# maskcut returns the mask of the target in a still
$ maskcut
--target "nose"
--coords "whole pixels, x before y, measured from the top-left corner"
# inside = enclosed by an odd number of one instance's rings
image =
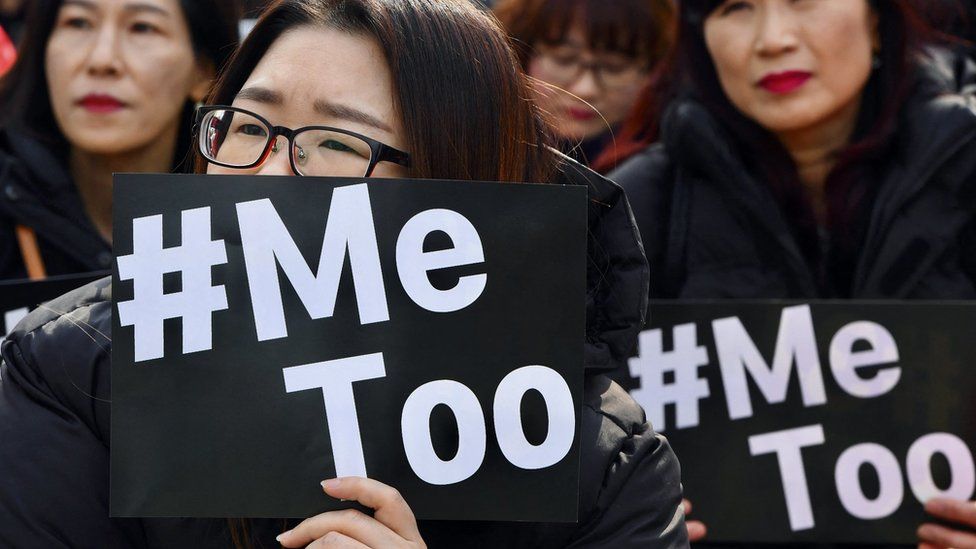
[[[255,175],[286,175],[288,176],[295,175],[290,164],[288,151],[289,143],[287,139],[283,136],[277,136],[276,141],[277,152],[273,148],[270,155],[264,163],[260,166]]]
[[[568,91],[581,98],[588,100],[595,98],[599,93],[601,89],[600,83],[597,78],[596,69],[591,66],[582,66],[580,73],[576,78],[567,88]]]
[[[797,15],[789,6],[785,6],[778,2],[767,2],[758,19],[755,40],[755,52],[763,56],[775,56],[795,50],[798,44],[798,24]]]
[[[112,25],[102,25],[96,32],[88,59],[88,72],[93,75],[104,76],[113,76],[121,73],[123,64],[120,55],[118,40],[118,34]]]

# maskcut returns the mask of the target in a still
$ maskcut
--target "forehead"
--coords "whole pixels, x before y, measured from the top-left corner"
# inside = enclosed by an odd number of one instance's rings
[[[378,45],[372,38],[323,27],[300,27],[283,33],[270,47],[249,77],[243,88],[260,87],[276,91],[284,97],[282,108],[290,112],[312,111],[312,102],[319,100],[341,103],[368,109],[380,116],[392,114],[393,94],[389,68]]]

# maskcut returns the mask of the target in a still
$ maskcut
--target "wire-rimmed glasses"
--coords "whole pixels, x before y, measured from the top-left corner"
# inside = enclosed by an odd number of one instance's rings
[[[326,126],[307,126],[294,129],[273,125],[261,116],[248,110],[229,106],[216,105],[199,107],[197,111],[197,143],[199,151],[208,162],[229,168],[248,169],[262,165],[272,153],[278,150],[278,136],[284,136],[289,142],[289,162],[295,174],[308,176],[369,177],[379,162],[386,161],[409,167],[411,162],[409,154],[371,138],[345,129]]]
[[[586,59],[581,50],[549,46],[545,44],[540,44],[535,47],[535,59],[540,76],[544,80],[556,85],[564,86],[577,81],[585,71],[592,71],[599,86],[604,90],[614,90],[632,85],[648,73],[648,67],[646,63],[635,60],[623,59]]]

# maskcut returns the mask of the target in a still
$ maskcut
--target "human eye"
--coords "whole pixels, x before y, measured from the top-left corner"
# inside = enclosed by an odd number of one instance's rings
[[[539,48],[541,54],[548,58],[552,61],[559,65],[566,66],[572,65],[576,63],[579,57],[579,51],[575,48],[564,45],[557,45],[553,46],[543,46]]]
[[[130,31],[137,34],[156,34],[161,32],[161,28],[153,23],[142,21],[138,21],[130,24]]]
[[[566,67],[574,65],[579,62],[579,53],[573,50],[557,49],[550,52],[549,57],[557,64]]]
[[[364,156],[361,152],[345,143],[337,139],[331,138],[326,138],[319,143],[319,147],[332,151],[353,154],[360,156]]]
[[[602,71],[608,74],[621,74],[636,67],[636,63],[630,60],[620,59],[602,59],[599,64]]]
[[[235,133],[236,133],[248,136],[261,137],[266,137],[267,135],[266,129],[257,124],[249,123],[244,123],[239,125],[235,129]]]
[[[90,16],[78,10],[65,10],[59,18],[58,23],[59,27],[76,30],[87,30],[94,27],[94,19]]]
[[[750,9],[752,7],[751,3],[743,0],[730,0],[721,5],[717,9],[717,13],[722,16],[729,15],[738,12]]]
[[[812,7],[819,3],[819,0],[791,0],[791,4],[795,5],[802,8]]]
[[[551,56],[554,62],[560,65],[565,66],[569,66],[575,64],[577,60],[576,56],[570,54],[566,54],[556,53]]]

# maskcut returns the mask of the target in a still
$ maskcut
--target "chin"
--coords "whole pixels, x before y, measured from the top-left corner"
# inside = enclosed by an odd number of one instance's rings
[[[80,150],[90,154],[103,155],[117,155],[127,153],[138,147],[138,143],[134,144],[133,140],[122,137],[106,136],[103,135],[98,138],[86,139],[69,139],[70,143],[75,147]]]
[[[600,135],[604,131],[602,127],[595,128],[582,126],[576,123],[569,122],[558,125],[556,132],[559,138],[568,141],[582,141]]]
[[[65,132],[69,142],[75,147],[88,153],[106,155],[115,155],[142,148],[152,143],[157,137],[149,135],[144,131],[136,131],[127,125],[125,128],[114,125],[102,124],[97,127],[84,127]]]
[[[751,118],[768,131],[775,133],[800,131],[815,126],[827,117],[814,115],[808,110],[797,110],[796,112],[784,111],[785,112],[766,113],[762,116]]]

